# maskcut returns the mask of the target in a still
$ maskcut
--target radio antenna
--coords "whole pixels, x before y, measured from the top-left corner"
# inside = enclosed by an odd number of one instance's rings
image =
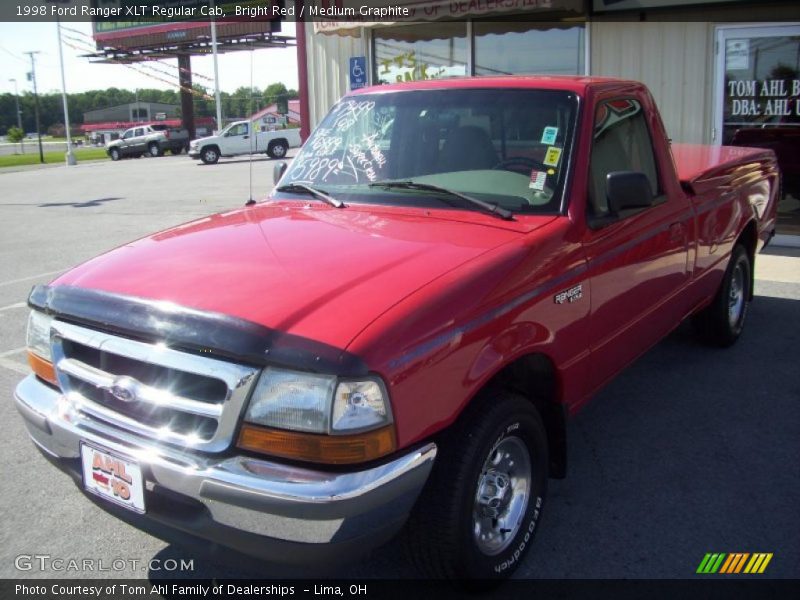
[[[252,39],[250,42],[250,96],[248,121],[249,141],[249,198],[245,205],[248,207],[256,203],[253,197],[253,153],[254,149],[253,145],[257,135],[252,117],[253,113],[253,44]]]

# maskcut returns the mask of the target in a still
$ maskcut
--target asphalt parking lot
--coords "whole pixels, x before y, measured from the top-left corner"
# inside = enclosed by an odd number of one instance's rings
[[[757,266],[756,296],[742,340],[730,350],[711,350],[697,343],[689,327],[682,327],[615,380],[569,425],[569,478],[553,482],[535,546],[516,575],[522,578],[691,578],[706,552],[774,552],[766,575],[778,578],[800,578],[800,351],[800,250],[775,247]],[[67,477],[50,466],[33,447],[11,402],[14,385],[24,375],[25,301],[32,284],[45,283],[73,265],[127,241],[188,220],[239,207],[249,198],[251,168],[254,198],[262,198],[271,187],[273,160],[228,160],[214,166],[202,166],[184,156],[88,163],[69,169],[59,167],[0,173],[0,398],[2,482],[0,494],[0,577],[158,577],[171,575],[141,567],[153,559],[193,560],[194,571],[172,574],[181,577],[272,577],[298,575],[397,578],[414,577],[395,541],[366,559],[312,570],[294,570],[246,559],[221,549],[183,539],[160,540],[110,516],[82,495]],[[47,555],[53,558],[136,559],[139,567],[121,571],[66,572],[16,569],[19,555]]]

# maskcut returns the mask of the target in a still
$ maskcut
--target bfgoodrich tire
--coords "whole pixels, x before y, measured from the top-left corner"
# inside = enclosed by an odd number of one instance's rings
[[[530,401],[521,396],[502,390],[493,390],[474,402],[439,443],[439,454],[429,481],[415,506],[404,535],[409,558],[423,575],[434,578],[443,578],[480,586],[508,576],[517,568],[531,545],[543,507],[547,487],[548,449],[545,429],[538,413]]]
[[[732,345],[739,338],[745,323],[752,291],[752,265],[749,253],[742,244],[736,244],[734,248],[721,285],[712,303],[694,317],[694,323],[704,341],[714,346],[725,347]]]

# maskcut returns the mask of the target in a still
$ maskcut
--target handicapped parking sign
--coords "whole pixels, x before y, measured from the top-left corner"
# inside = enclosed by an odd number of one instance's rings
[[[362,56],[355,57],[351,57],[349,61],[350,83],[350,89],[354,90],[368,86],[367,84],[366,57]]]

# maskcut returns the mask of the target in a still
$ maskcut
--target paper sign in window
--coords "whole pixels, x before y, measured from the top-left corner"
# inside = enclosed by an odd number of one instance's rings
[[[558,128],[549,126],[544,128],[542,137],[540,142],[543,144],[551,145],[555,143],[558,132]]]
[[[548,147],[543,163],[548,166],[556,167],[560,160],[562,149],[555,147]]]
[[[543,171],[532,171],[530,181],[529,188],[540,191],[544,190],[544,188],[547,176],[547,173]]]

